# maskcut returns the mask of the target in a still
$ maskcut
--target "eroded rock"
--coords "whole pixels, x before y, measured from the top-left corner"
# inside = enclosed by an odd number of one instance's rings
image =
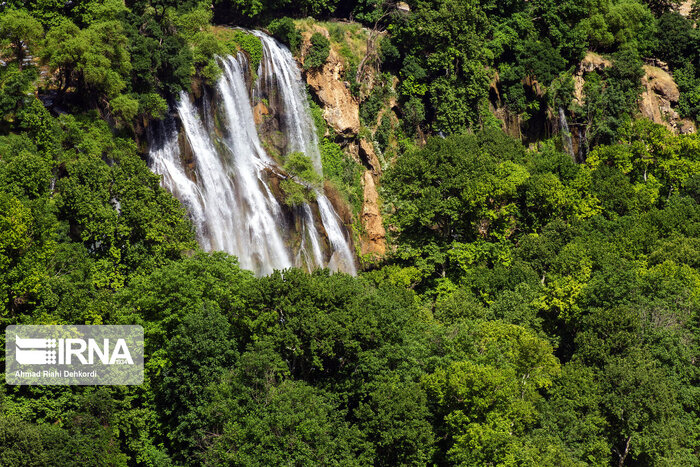
[[[381,165],[379,160],[374,150],[374,148],[371,142],[364,139],[359,140],[359,153],[362,158],[366,163],[371,168],[374,175],[381,175],[382,171]]]
[[[364,197],[362,213],[362,221],[365,232],[361,247],[361,253],[364,255],[381,256],[385,254],[386,250],[386,233],[379,207],[379,197],[372,172],[371,170],[366,170],[363,177],[364,187]]]
[[[642,78],[643,91],[640,98],[640,110],[643,116],[651,120],[655,123],[664,125],[670,130],[679,133],[691,133],[696,131],[695,126],[692,121],[680,118],[679,114],[674,110],[674,105],[678,103],[680,96],[679,90],[671,75],[666,71],[660,68],[653,66],[645,65],[644,70],[645,74]]]
[[[359,131],[360,126],[359,115],[359,104],[350,92],[349,85],[343,79],[344,63],[335,51],[331,48],[327,62],[320,68],[306,71],[306,80],[321,104],[324,118],[336,132],[347,137],[356,135]],[[301,49],[305,52],[309,48],[311,33],[307,31],[304,35],[304,45]],[[319,32],[329,35],[325,29],[319,28]]]

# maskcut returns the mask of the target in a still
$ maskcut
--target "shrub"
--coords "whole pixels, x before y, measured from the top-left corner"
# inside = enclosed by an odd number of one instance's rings
[[[294,24],[293,20],[287,16],[282,18],[276,19],[269,23],[267,29],[270,34],[281,42],[287,45],[293,53],[298,52],[302,39],[301,34]]]
[[[383,151],[385,151],[390,141],[392,130],[391,119],[385,112],[381,118],[381,122],[375,133],[375,139],[379,145],[380,149]]]
[[[126,95],[121,95],[109,101],[110,103],[117,127],[131,126],[138,112],[139,106],[139,101]]]
[[[252,34],[243,31],[224,28],[219,28],[216,32],[217,37],[223,46],[224,52],[235,56],[240,51],[244,51],[249,58],[251,68],[254,72],[262,59],[263,48],[260,39]]]
[[[418,127],[425,119],[425,108],[423,102],[419,99],[415,97],[411,97],[403,107],[403,120],[406,132],[411,136],[415,134]]]
[[[161,96],[155,93],[139,94],[139,113],[153,119],[162,119],[166,114],[168,110],[168,104]]]
[[[673,75],[681,93],[678,107],[678,111],[682,117],[694,118],[696,121],[700,120],[700,77],[691,63],[689,63],[684,67],[674,71]]]
[[[321,176],[315,172],[312,162],[309,157],[300,152],[295,152],[288,155],[283,168],[290,174],[306,182],[313,184],[321,184]]]
[[[311,46],[304,60],[304,69],[307,70],[313,68],[317,68],[323,65],[326,61],[329,55],[330,49],[330,41],[323,35],[317,32],[311,36]]]
[[[288,205],[293,207],[301,205],[315,198],[315,194],[313,191],[291,179],[285,179],[280,182],[280,187],[284,194],[284,202]]]

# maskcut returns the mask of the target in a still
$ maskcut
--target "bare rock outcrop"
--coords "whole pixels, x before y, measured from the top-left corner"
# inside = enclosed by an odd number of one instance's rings
[[[574,100],[578,105],[583,106],[585,99],[583,88],[585,83],[585,75],[594,71],[599,71],[611,66],[613,62],[593,52],[589,51],[584,58],[578,65],[574,78]]]
[[[686,17],[689,17],[691,13],[693,5],[693,0],[684,0],[680,5],[678,10],[680,14]]]
[[[326,63],[318,69],[314,69],[306,71],[306,80],[323,107],[323,118],[332,126],[335,131],[344,136],[348,137],[356,135],[359,131],[360,126],[359,115],[359,104],[350,91],[349,86],[343,79],[344,63],[335,51],[331,49]],[[311,32],[305,32],[303,49],[304,55],[310,44]],[[319,32],[328,35],[325,29],[319,27]]]
[[[269,110],[263,102],[258,102],[253,109],[253,115],[255,124],[258,125],[262,124],[266,116],[270,114]]]
[[[671,75],[666,71],[660,68],[653,66],[645,65],[644,70],[645,74],[642,78],[643,91],[640,100],[640,110],[643,116],[651,120],[655,123],[664,125],[670,130],[679,133],[691,133],[696,131],[694,123],[686,119],[681,119],[679,115],[674,109],[674,105],[678,103],[680,96],[679,90]]]
[[[372,169],[373,175],[377,176],[381,175],[382,171],[381,165],[379,160],[374,150],[374,147],[371,142],[363,138],[359,142],[359,153],[362,158],[365,162]]]
[[[364,198],[362,212],[362,222],[365,232],[361,245],[361,254],[375,257],[384,255],[386,251],[386,233],[379,207],[379,197],[372,172],[371,170],[366,170],[363,177],[364,187]]]

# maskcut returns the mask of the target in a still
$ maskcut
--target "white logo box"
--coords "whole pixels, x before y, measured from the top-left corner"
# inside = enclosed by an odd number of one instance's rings
[[[5,331],[5,375],[6,383],[12,385],[142,385],[144,373],[144,347],[143,328],[138,325],[9,325]]]

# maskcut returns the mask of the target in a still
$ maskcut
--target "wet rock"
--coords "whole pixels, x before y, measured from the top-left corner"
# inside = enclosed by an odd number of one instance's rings
[[[254,120],[256,125],[260,125],[264,121],[265,117],[270,114],[269,110],[263,102],[258,102],[253,108],[253,114]]]
[[[335,187],[330,182],[326,181],[324,183],[324,193],[343,223],[347,226],[351,225],[353,221],[353,217],[351,209]]]

